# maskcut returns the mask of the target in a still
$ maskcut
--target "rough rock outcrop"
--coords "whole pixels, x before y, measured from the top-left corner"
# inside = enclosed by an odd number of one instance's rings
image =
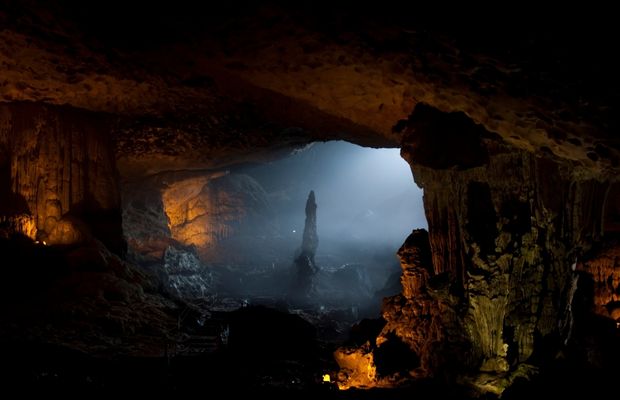
[[[128,246],[128,257],[133,261],[141,265],[150,264],[159,264],[163,260],[165,251],[175,241],[171,237],[170,231],[162,200],[161,191],[164,186],[157,178],[157,176],[147,180],[123,182],[121,186],[122,194],[123,230]]]
[[[267,196],[260,184],[247,175],[237,174],[229,174],[225,171],[187,171],[157,175],[148,179],[128,182],[123,185],[123,225],[131,253],[144,262],[161,261],[168,246],[178,244],[182,246],[194,246],[202,262],[220,263],[247,261],[243,249],[238,247],[236,251],[227,251],[236,246],[248,246],[247,239],[274,236],[276,226]]]
[[[9,225],[30,237],[45,241],[49,244],[72,244],[85,241],[92,235],[99,238],[114,251],[123,251],[121,227],[119,186],[109,134],[109,125],[102,116],[72,108],[23,103],[0,106],[0,147],[4,153],[0,161],[0,174],[2,178],[2,187],[0,191],[0,214],[6,220],[15,219]]]
[[[437,278],[433,269],[428,234],[425,230],[419,229],[412,232],[398,252],[402,270],[401,279],[402,293],[383,300],[382,314],[385,324],[373,343],[369,342],[358,348],[342,347],[333,354],[341,369],[338,379],[339,388],[364,387],[393,387],[408,378],[420,378],[442,373],[450,369],[450,365],[454,360],[447,361],[446,357],[453,357],[455,353],[462,353],[461,357],[466,358],[468,348],[461,343],[445,343],[446,336],[458,329],[455,312],[452,308],[456,299],[448,293],[446,283]],[[388,374],[377,372],[382,353],[389,348],[402,343],[413,353],[407,354],[400,349],[398,356],[400,362],[408,364],[406,370]],[[459,337],[449,337],[454,341]]]
[[[471,346],[468,358],[460,361],[482,372],[473,382],[475,387],[482,381],[481,390],[501,392],[507,376],[529,360],[535,350],[553,352],[552,348],[540,349],[540,341],[567,335],[560,328],[567,302],[571,301],[572,265],[577,254],[589,248],[602,235],[602,216],[607,184],[583,177],[567,164],[505,146],[461,114],[444,114],[420,106],[409,120],[409,132],[404,142],[402,154],[411,164],[416,182],[423,188],[434,274],[445,275],[450,285],[449,290],[461,299],[453,308],[464,336],[448,337],[447,341],[463,340]],[[439,128],[444,132],[457,132],[472,150],[462,155],[457,148],[443,153],[443,159],[421,154],[439,150],[434,146],[426,147]],[[502,378],[494,383],[490,375]]]
[[[215,279],[212,271],[199,260],[191,251],[183,251],[171,246],[167,248],[164,257],[164,268],[166,273],[167,279],[166,285],[169,291],[179,298],[188,299],[204,299],[214,294]]]
[[[527,377],[533,370],[529,363],[536,359],[551,359],[567,343],[573,329],[572,304],[576,289],[575,260],[599,241],[603,233],[603,212],[609,183],[584,177],[569,163],[515,149],[460,113],[445,114],[426,106],[418,106],[410,118],[401,154],[411,165],[416,182],[424,189],[424,200],[429,229],[428,238],[423,231],[413,232],[399,252],[403,269],[401,294],[385,300],[383,314],[387,324],[375,343],[379,347],[389,342],[389,334],[394,334],[420,357],[420,368],[413,375],[439,374],[445,376],[478,370],[460,378],[482,392],[502,393],[517,377]],[[616,291],[614,247],[583,265],[596,279],[595,291],[599,307],[613,308]],[[441,147],[437,141],[440,133],[442,138],[453,138],[457,146]]]
[[[200,176],[170,183],[161,192],[164,212],[168,219],[168,224],[172,238],[186,246],[195,246],[198,255],[204,262],[217,263],[248,263],[253,256],[250,250],[253,245],[250,238],[268,237],[275,235],[275,225],[272,212],[265,192],[258,182],[246,175],[238,174],[230,174],[221,176],[215,175]],[[243,236],[247,240],[240,240]]]
[[[428,233],[424,230],[414,230],[397,253],[400,258],[402,273],[401,278],[402,294],[384,299],[382,314],[387,323],[375,342],[379,348],[389,340],[392,333],[396,336],[421,358],[420,363],[420,370],[411,372],[418,376],[426,375],[432,372],[438,367],[436,357],[437,350],[432,346],[437,346],[442,338],[445,327],[442,323],[439,305],[439,300],[432,298],[429,279],[435,275],[432,265]]]

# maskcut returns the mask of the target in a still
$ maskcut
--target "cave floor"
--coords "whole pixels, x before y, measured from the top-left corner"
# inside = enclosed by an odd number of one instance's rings
[[[336,374],[337,367],[331,354],[341,342],[316,339],[316,327],[298,314],[259,305],[247,305],[239,309],[211,311],[208,320],[198,320],[196,325],[189,327],[189,321],[180,340],[167,343],[159,354],[141,354],[128,352],[116,354],[110,349],[96,355],[65,345],[47,342],[43,334],[39,337],[28,335],[21,339],[4,337],[2,341],[3,354],[0,384],[4,388],[19,388],[24,391],[59,391],[84,394],[135,391],[142,393],[167,394],[211,392],[216,393],[251,393],[256,396],[317,397],[344,399],[370,399],[431,398],[464,399],[477,397],[465,387],[446,385],[434,380],[416,381],[401,388],[339,391],[335,384],[322,382],[322,373]],[[502,398],[517,399],[533,396],[574,397],[576,393],[592,399],[605,394],[613,384],[617,371],[585,370],[559,362],[531,381],[517,382]]]

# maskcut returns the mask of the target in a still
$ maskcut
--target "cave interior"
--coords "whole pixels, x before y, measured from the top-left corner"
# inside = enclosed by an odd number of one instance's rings
[[[620,364],[620,67],[613,51],[619,27],[605,8],[548,10],[506,3],[509,9],[464,9],[418,4],[335,2],[236,1],[212,4],[50,0],[0,1],[0,259],[5,284],[0,293],[0,342],[3,347],[2,390],[114,391],[128,388],[157,393],[241,391],[322,395],[338,398],[523,398],[527,396],[600,396],[614,390]]]

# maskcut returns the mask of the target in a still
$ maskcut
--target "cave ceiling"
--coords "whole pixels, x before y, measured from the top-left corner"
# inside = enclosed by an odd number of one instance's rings
[[[259,5],[243,2],[216,6],[185,3],[163,6],[138,2],[130,5],[119,2],[11,1],[0,4],[0,102],[37,102],[74,107],[107,114],[113,123],[118,167],[124,176],[151,174],[161,171],[220,167],[235,162],[265,159],[316,140],[342,139],[373,147],[400,147],[403,123],[421,102],[443,112],[461,112],[512,146],[567,161],[584,171],[615,177],[619,161],[618,118],[619,70],[613,54],[614,27],[602,19],[606,10],[599,10],[595,21],[582,14],[582,21],[558,18],[551,20],[526,10],[512,19],[481,16],[461,18],[457,9],[448,14],[385,3],[381,9],[345,2],[340,5],[276,2]]]

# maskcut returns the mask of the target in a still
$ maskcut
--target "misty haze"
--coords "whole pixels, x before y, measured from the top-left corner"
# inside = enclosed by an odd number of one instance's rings
[[[313,143],[287,158],[260,165],[248,165],[232,170],[226,179],[243,180],[245,188],[251,187],[251,193],[244,194],[245,202],[253,204],[243,221],[239,222],[238,233],[221,241],[219,245],[222,256],[211,262],[219,265],[218,271],[221,281],[219,292],[246,297],[270,297],[286,295],[289,285],[295,274],[294,260],[302,243],[305,217],[304,209],[310,190],[315,192],[317,205],[316,220],[318,243],[315,259],[317,270],[313,290],[306,300],[307,304],[324,305],[349,305],[370,314],[378,314],[382,297],[400,292],[399,278],[400,269],[396,253],[413,228],[426,228],[421,191],[415,184],[408,164],[400,157],[399,149],[377,149],[365,148],[345,142]]]

